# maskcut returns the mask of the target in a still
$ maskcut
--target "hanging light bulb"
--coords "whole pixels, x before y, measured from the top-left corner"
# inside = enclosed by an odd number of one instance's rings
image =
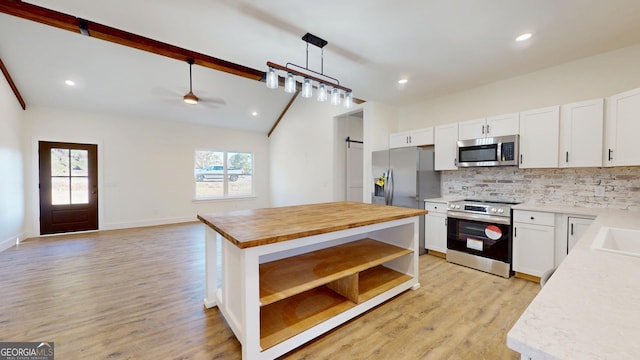
[[[286,93],[294,93],[296,90],[296,82],[293,74],[291,73],[287,73],[286,79],[285,81],[285,85],[284,89]]]
[[[306,77],[303,81],[302,90],[302,97],[307,98],[308,98],[312,97],[313,93],[313,88],[311,82],[311,80],[307,78]]]
[[[331,104],[334,105],[339,105],[341,101],[340,95],[340,91],[338,88],[334,87],[333,87],[331,91]]]
[[[274,89],[278,88],[278,76],[274,69],[270,67],[267,74],[266,82],[266,86],[269,88]]]
[[[321,102],[323,102],[327,100],[328,98],[326,86],[324,83],[319,83],[318,90],[317,100]]]
[[[343,104],[345,108],[350,108],[353,106],[353,102],[352,93],[350,92],[346,92],[344,96],[344,102]]]

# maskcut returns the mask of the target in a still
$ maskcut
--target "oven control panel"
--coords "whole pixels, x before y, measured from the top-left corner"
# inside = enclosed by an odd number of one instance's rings
[[[479,214],[483,214],[502,216],[510,216],[511,203],[490,202],[472,201],[465,200],[449,203],[449,210]]]

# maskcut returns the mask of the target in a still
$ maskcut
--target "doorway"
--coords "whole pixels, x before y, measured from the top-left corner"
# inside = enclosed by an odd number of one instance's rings
[[[363,202],[363,112],[359,111],[354,113],[348,114],[338,117],[337,142],[338,146],[336,164],[338,165],[336,171],[337,178],[341,180],[336,185],[338,192],[337,199],[359,202]]]
[[[98,182],[97,145],[40,141],[38,145],[39,163],[39,177],[40,235],[69,232],[93,230],[98,230]]]

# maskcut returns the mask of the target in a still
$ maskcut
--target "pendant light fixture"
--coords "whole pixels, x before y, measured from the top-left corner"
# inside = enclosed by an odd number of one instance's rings
[[[189,92],[183,97],[183,101],[188,104],[192,105],[196,105],[197,104],[199,99],[198,98],[192,91],[192,65],[194,64],[194,60],[192,59],[188,59],[187,61],[189,65]]]
[[[342,86],[338,80],[323,73],[323,48],[328,42],[312,34],[308,33],[301,38],[306,42],[306,66],[300,66],[292,63],[288,63],[284,66],[271,62],[267,62],[268,70],[265,74],[264,79],[268,88],[274,89],[278,88],[280,80],[277,71],[281,71],[286,72],[284,84],[285,84],[285,92],[292,93],[296,91],[297,85],[296,76],[301,78],[302,88],[301,95],[305,98],[309,98],[313,96],[313,86],[312,81],[316,83],[318,91],[317,100],[323,102],[329,99],[328,91],[331,89],[331,102],[334,106],[342,103],[345,108],[349,108],[353,106],[352,89]],[[321,68],[319,73],[308,68],[309,43],[321,49]],[[299,70],[292,68],[293,67],[298,68]]]

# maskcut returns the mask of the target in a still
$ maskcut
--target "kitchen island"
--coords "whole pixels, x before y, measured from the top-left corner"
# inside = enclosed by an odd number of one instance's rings
[[[197,216],[206,226],[206,296],[204,303],[207,308],[217,306],[242,345],[242,359],[272,359],[282,355],[370,309],[409,289],[419,289],[418,272],[418,258],[419,216],[425,214],[426,210],[348,202],[328,203],[227,212]]]

